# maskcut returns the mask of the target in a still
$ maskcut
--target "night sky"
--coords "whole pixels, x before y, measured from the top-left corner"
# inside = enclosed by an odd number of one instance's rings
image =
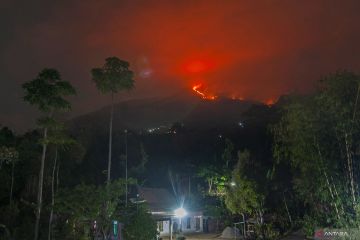
[[[56,67],[62,74],[63,79],[71,82],[78,90],[78,96],[71,99],[74,106],[72,115],[77,115],[96,110],[108,103],[108,97],[100,95],[91,80],[90,68],[103,65],[105,57],[116,56],[129,61],[136,74],[136,89],[130,94],[125,94],[117,99],[170,95],[188,91],[192,93],[192,87],[201,84],[201,90],[208,94],[267,101],[289,92],[306,92],[311,90],[315,82],[320,76],[336,70],[346,68],[359,73],[360,67],[360,0],[232,0],[188,0],[176,1],[146,0],[110,1],[88,0],[84,1],[66,0],[35,0],[31,1],[1,0],[0,9],[0,124],[22,129],[33,126],[36,112],[22,100],[21,84],[34,78],[43,67]]]

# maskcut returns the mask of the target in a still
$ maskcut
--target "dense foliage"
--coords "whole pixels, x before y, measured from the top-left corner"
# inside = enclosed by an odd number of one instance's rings
[[[156,222],[149,213],[147,207],[141,204],[132,204],[121,212],[119,218],[124,224],[124,238],[131,240],[141,240],[156,239],[157,234],[158,234],[157,230],[157,226]]]
[[[348,71],[339,71],[320,80],[317,91],[312,95],[290,98],[284,109],[282,120],[274,127],[275,144],[274,149],[274,155],[279,163],[288,161],[291,165],[293,177],[292,183],[297,196],[303,204],[304,221],[310,226],[310,232],[317,226],[349,227],[358,225],[358,183],[359,176],[358,172],[359,144],[360,139],[358,109],[359,87],[360,77]]]

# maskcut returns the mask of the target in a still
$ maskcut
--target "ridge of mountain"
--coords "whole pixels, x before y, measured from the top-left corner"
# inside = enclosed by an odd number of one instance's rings
[[[114,104],[114,131],[123,129],[140,130],[163,126],[170,126],[175,123],[181,123],[189,126],[211,128],[235,123],[241,120],[243,113],[247,111],[250,107],[264,104],[254,101],[238,100],[234,100],[226,98],[220,98],[216,100],[207,100],[199,98],[196,96],[175,95],[166,97],[155,97],[127,100]],[[106,106],[98,110],[77,117],[70,120],[70,125],[72,129],[105,129],[109,122],[110,106]]]

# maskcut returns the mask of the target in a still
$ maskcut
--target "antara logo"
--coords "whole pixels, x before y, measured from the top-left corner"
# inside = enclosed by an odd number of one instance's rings
[[[347,231],[341,230],[330,230],[318,229],[320,230],[316,230],[314,234],[314,239],[317,240],[325,240],[338,239],[338,237],[349,237],[349,235]]]

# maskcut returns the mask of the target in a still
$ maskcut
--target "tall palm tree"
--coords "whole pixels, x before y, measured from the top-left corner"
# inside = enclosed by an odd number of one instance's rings
[[[129,68],[129,63],[120,59],[116,57],[110,57],[105,60],[105,64],[99,68],[94,68],[91,70],[92,78],[96,85],[96,86],[101,93],[106,94],[111,93],[111,108],[110,112],[109,133],[109,142],[108,159],[107,180],[107,184],[109,184],[111,179],[111,170],[112,148],[112,133],[113,125],[114,103],[114,94],[115,94],[121,91],[130,90],[134,88],[134,74]]]

